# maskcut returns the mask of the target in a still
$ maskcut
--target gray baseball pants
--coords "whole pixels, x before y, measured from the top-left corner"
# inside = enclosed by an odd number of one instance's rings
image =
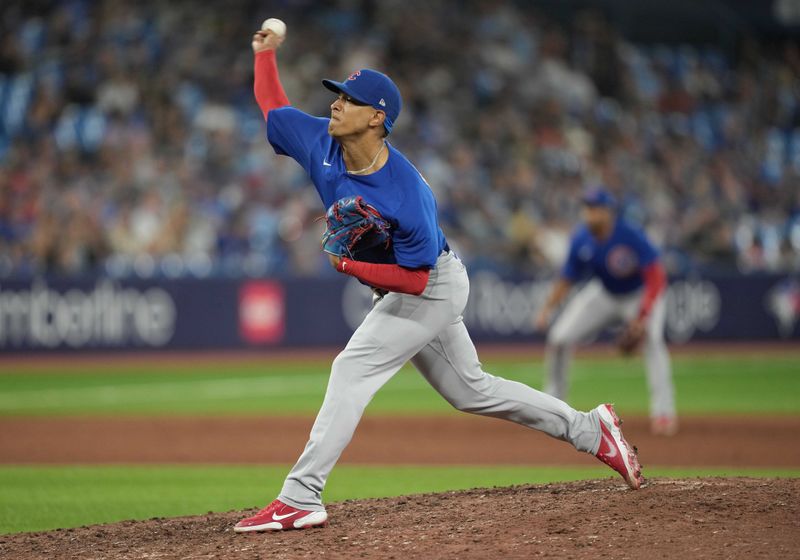
[[[321,495],[330,472],[352,437],[364,410],[376,392],[409,360],[429,383],[454,407],[462,411],[510,420],[568,442],[581,451],[596,453],[600,442],[600,423],[596,412],[578,412],[560,400],[520,383],[493,376],[482,370],[476,351],[462,320],[469,293],[469,280],[464,266],[452,251],[440,256],[422,295],[415,296],[391,292],[378,301],[333,363],[326,394],[303,453],[287,477],[279,497],[284,503],[304,510],[323,511]]]
[[[638,313],[642,295],[640,291],[624,295],[614,295],[608,292],[599,280],[593,280],[580,290],[569,302],[549,332],[546,357],[547,377],[544,391],[560,399],[565,399],[568,391],[568,372],[574,348],[577,344],[588,342],[603,329],[615,323],[628,322],[634,319]],[[647,322],[647,334],[643,350],[650,393],[650,409],[652,417],[676,415],[675,401],[669,352],[664,339],[664,329],[666,310],[665,298],[662,294],[655,303]]]

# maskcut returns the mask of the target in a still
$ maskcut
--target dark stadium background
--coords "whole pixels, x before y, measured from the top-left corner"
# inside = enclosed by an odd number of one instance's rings
[[[331,98],[318,80],[343,77],[360,66],[375,66],[395,77],[406,103],[391,140],[416,163],[437,194],[442,227],[473,275],[472,327],[477,340],[534,340],[529,317],[537,310],[544,283],[557,270],[578,215],[580,190],[602,182],[618,196],[625,216],[643,225],[663,250],[673,284],[669,333],[672,340],[795,337],[800,305],[800,81],[797,2],[599,0],[519,2],[229,2],[198,5],[192,2],[3,2],[0,21],[0,350],[162,347],[221,347],[340,344],[368,301],[331,270],[319,249],[321,204],[299,166],[272,154],[252,92],[252,56],[248,41],[261,13],[281,13],[291,36],[279,54],[281,73],[292,103],[312,113],[326,115]],[[316,314],[331,316],[333,328],[318,334],[304,328]],[[108,293],[122,312],[98,302]]]

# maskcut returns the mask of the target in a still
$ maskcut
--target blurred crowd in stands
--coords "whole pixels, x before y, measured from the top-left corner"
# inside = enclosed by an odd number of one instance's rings
[[[744,38],[735,56],[707,46],[630,45],[599,13],[581,12],[564,28],[534,10],[503,2],[435,2],[411,0],[316,2],[287,0],[268,12],[256,1],[203,5],[185,1],[78,0],[52,3],[14,2],[0,7],[0,276],[46,273],[74,275],[101,272],[116,276],[333,274],[319,250],[321,203],[300,167],[287,158],[275,156],[265,140],[263,120],[253,98],[251,36],[264,17],[282,17],[290,30],[279,56],[281,76],[292,104],[314,114],[328,115],[332,95],[319,84],[322,77],[341,79],[358,67],[377,67],[392,76],[401,88],[406,105],[389,140],[406,153],[426,177],[438,199],[441,224],[452,245],[472,267],[527,274],[556,270],[579,215],[579,195],[586,185],[602,183],[615,193],[626,216],[644,225],[663,250],[671,272],[714,266],[749,271],[800,270],[800,49],[797,42],[766,45]]]

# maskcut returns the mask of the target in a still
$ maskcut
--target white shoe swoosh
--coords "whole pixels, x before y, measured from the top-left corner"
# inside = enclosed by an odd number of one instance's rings
[[[609,448],[609,451],[605,454],[609,458],[613,458],[617,456],[618,452],[617,447],[612,439],[608,437],[604,432],[602,436]]]
[[[296,511],[288,514],[283,515],[279,515],[275,513],[273,513],[272,519],[276,521],[280,521],[289,517],[296,515],[300,511]]]
[[[323,166],[328,166],[328,167],[332,166],[332,164],[326,161],[328,160],[324,159],[323,162]]]

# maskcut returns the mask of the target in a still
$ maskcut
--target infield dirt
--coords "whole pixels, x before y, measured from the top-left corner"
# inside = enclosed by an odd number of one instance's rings
[[[140,464],[149,463],[260,464],[269,463],[292,464],[303,449],[313,422],[309,417],[232,418],[228,417],[84,417],[0,417],[0,464]],[[368,416],[363,419],[340,462],[355,464],[521,464],[544,465],[597,465],[597,460],[543,434],[502,420],[455,414],[442,416]],[[744,417],[683,417],[681,431],[673,438],[654,437],[649,432],[647,418],[627,417],[624,427],[627,440],[638,447],[643,465],[674,466],[800,467],[800,448],[797,444],[797,435],[800,431],[800,416]]]

